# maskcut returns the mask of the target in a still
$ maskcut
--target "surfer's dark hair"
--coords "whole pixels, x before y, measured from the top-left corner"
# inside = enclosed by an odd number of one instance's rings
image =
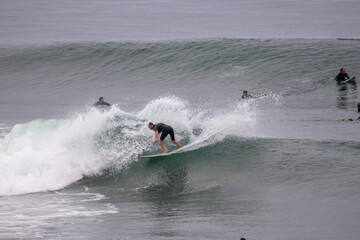
[[[149,122],[148,125],[148,127],[154,126],[155,125],[151,122]]]
[[[99,101],[102,101],[100,100],[104,98],[103,97],[99,97]]]

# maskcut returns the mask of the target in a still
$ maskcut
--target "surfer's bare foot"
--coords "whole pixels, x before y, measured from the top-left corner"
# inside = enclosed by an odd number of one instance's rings
[[[160,154],[166,154],[168,152],[163,152]]]
[[[182,146],[179,142],[175,141],[173,141],[171,142],[181,148]]]

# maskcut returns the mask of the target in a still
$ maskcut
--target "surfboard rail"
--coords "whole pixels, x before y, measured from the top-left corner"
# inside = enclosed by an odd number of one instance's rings
[[[139,158],[147,158],[162,157],[171,155],[171,152],[164,154],[160,153],[162,154],[145,155],[139,156]]]

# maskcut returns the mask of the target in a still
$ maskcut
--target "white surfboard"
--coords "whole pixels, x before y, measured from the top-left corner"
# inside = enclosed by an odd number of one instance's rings
[[[139,156],[139,158],[149,158],[162,157],[167,156],[178,153],[185,152],[191,145],[188,144],[188,145],[182,147],[170,152],[168,152],[165,154],[161,154],[147,155]]]
[[[344,81],[338,83],[340,84],[351,83],[355,83],[355,81],[356,77],[354,76]]]
[[[195,150],[199,148],[199,142],[201,145],[201,141],[195,141],[193,142],[183,146],[182,148],[178,148],[178,149],[172,151],[165,154],[161,154],[147,155],[139,156],[139,158],[151,158],[167,156],[179,153],[183,153]]]

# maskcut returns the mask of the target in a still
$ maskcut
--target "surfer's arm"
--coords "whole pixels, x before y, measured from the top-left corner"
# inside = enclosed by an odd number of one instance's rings
[[[154,142],[157,143],[159,132],[157,131],[155,131],[155,138]]]
[[[338,74],[337,74],[334,80],[334,82],[338,82],[339,77],[340,73]]]

